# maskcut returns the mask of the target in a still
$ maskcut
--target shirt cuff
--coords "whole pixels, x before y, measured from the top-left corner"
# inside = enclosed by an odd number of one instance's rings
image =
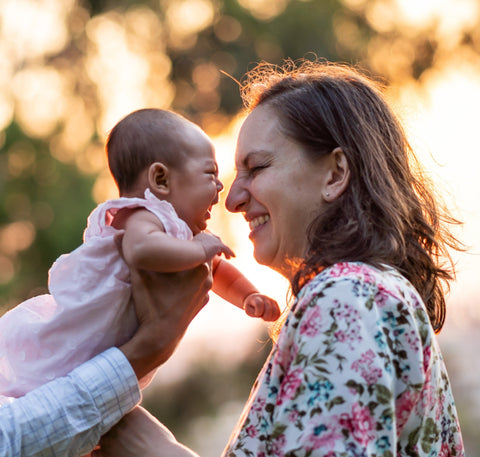
[[[74,382],[84,386],[84,392],[91,396],[101,418],[100,433],[105,433],[141,401],[141,394],[137,378],[130,364],[122,351],[117,348],[110,348],[72,371],[69,376],[74,378]]]

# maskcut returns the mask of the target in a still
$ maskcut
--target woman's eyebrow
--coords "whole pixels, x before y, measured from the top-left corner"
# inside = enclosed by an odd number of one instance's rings
[[[242,162],[243,166],[247,166],[249,161],[252,157],[253,156],[258,156],[263,157],[272,155],[271,154],[271,152],[262,149],[258,150],[254,150],[247,153]]]

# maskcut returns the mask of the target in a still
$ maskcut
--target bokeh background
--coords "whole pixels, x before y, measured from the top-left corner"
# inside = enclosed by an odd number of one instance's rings
[[[46,290],[48,269],[57,256],[80,245],[87,215],[97,203],[117,195],[107,170],[103,145],[107,133],[120,118],[138,107],[158,107],[176,110],[202,126],[215,142],[221,176],[227,187],[231,179],[235,137],[242,119],[238,82],[254,62],[317,57],[358,65],[384,81],[387,96],[404,123],[410,140],[447,204],[464,223],[457,233],[468,247],[468,252],[454,255],[459,272],[449,295],[447,323],[439,338],[454,389],[468,456],[480,457],[480,335],[480,240],[480,0],[0,0],[0,312]],[[162,368],[144,396],[144,405],[172,429],[179,439],[205,457],[218,456],[225,445],[257,373],[270,348],[267,325],[248,318],[231,306],[214,297],[195,320],[174,357]],[[286,281],[253,261],[246,225],[241,217],[224,213],[223,201],[216,207],[210,227],[237,251],[236,264],[264,291],[285,305],[289,297]]]

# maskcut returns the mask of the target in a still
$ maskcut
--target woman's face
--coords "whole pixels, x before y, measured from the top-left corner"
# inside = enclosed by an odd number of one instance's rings
[[[295,262],[303,258],[307,249],[307,229],[315,217],[322,212],[325,204],[322,193],[328,179],[324,158],[313,161],[309,159],[303,147],[282,133],[278,118],[273,108],[267,104],[258,106],[252,111],[243,124],[238,137],[235,161],[236,167],[236,176],[226,200],[226,208],[232,212],[242,212],[250,227],[250,237],[254,246],[254,255],[257,261],[274,269],[290,279],[295,271]]]

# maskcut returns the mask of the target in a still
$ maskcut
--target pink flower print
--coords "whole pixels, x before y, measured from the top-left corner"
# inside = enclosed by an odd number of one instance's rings
[[[335,332],[334,335],[337,340],[337,341],[342,342],[342,343],[347,341],[347,336],[343,330],[339,330]]]
[[[420,352],[421,346],[421,342],[419,336],[419,335],[416,329],[411,329],[413,330],[407,331],[404,335],[405,339],[409,345],[413,352]]]
[[[334,300],[334,312],[335,316],[338,320],[342,320],[348,323],[356,320],[358,314],[357,310],[349,306],[347,303],[341,304],[339,300]]]
[[[285,373],[289,368],[292,362],[295,358],[298,352],[298,345],[294,343],[292,344],[283,346],[276,352],[275,357],[275,361],[276,365],[280,367]]]
[[[444,442],[443,441],[442,446],[438,455],[438,457],[451,457],[451,451],[449,446],[448,443]]]
[[[299,414],[298,410],[294,409],[289,412],[288,417],[289,421],[293,423],[298,419],[299,415]]]
[[[300,334],[308,337],[312,337],[320,333],[322,326],[322,317],[320,308],[316,305],[315,307],[307,309],[301,323],[300,328]]]
[[[337,301],[334,301],[335,307],[333,319],[339,327],[335,332],[334,335],[337,340],[337,342],[346,344],[349,348],[353,350],[355,346],[355,342],[361,342],[360,332],[360,328],[358,323],[359,319],[359,315],[357,310],[347,304],[341,304]]]
[[[399,432],[402,430],[405,424],[408,420],[415,406],[418,399],[418,394],[411,391],[404,391],[396,400],[395,405],[397,425],[397,428]]]
[[[366,407],[362,407],[357,403],[355,403],[352,408],[351,425],[351,431],[353,436],[355,440],[363,446],[367,445],[370,442],[375,438],[375,422],[370,413],[369,409]]]
[[[285,400],[291,400],[295,395],[299,386],[301,385],[302,381],[302,369],[297,369],[292,372],[287,374],[284,378],[282,383],[280,387],[280,391],[277,397],[276,405],[282,405]]]
[[[460,435],[459,440],[460,438],[460,442],[455,445],[455,451],[456,451],[455,455],[461,457],[465,457],[463,441]],[[457,428],[459,426],[458,422],[457,424]]]
[[[375,357],[375,353],[371,349],[369,350],[363,354],[362,355],[361,361],[367,364],[367,365],[371,365]]]
[[[389,297],[389,296],[393,294],[381,284],[378,284],[377,288],[377,292],[375,297],[375,301],[376,305],[380,308],[383,308],[387,302]]]
[[[331,277],[339,277],[344,276],[350,274],[354,274],[365,273],[369,270],[363,265],[354,264],[350,263],[339,263],[334,265],[329,272]]]
[[[246,428],[246,432],[249,437],[254,438],[257,436],[258,432],[257,428],[253,425],[251,425]]]
[[[377,383],[382,374],[382,370],[380,368],[376,367],[371,369],[370,371],[367,370],[362,372],[362,377],[364,378],[368,385],[372,385]]]
[[[266,399],[262,397],[257,397],[256,401],[253,404],[251,408],[251,410],[255,412],[259,412],[263,411],[264,408],[266,403]]]
[[[426,345],[428,346],[424,347],[423,354],[423,366],[424,370],[426,373],[430,371],[429,369],[431,364],[432,347],[430,345]]]
[[[372,350],[368,350],[368,351],[362,354],[361,358],[352,363],[351,368],[355,371],[360,372],[360,374],[365,380],[369,385],[375,384],[382,375],[382,370],[379,368],[373,365],[375,354]]]
[[[344,439],[339,424],[338,416],[331,416],[329,420],[326,423],[324,418],[317,416],[317,420],[313,419],[309,428],[311,428],[311,433],[307,437],[310,444],[311,442],[312,449],[333,450],[337,441]]]
[[[271,442],[271,454],[277,457],[282,457],[285,455],[284,452],[286,442],[286,438],[285,435],[281,435],[275,439]]]

